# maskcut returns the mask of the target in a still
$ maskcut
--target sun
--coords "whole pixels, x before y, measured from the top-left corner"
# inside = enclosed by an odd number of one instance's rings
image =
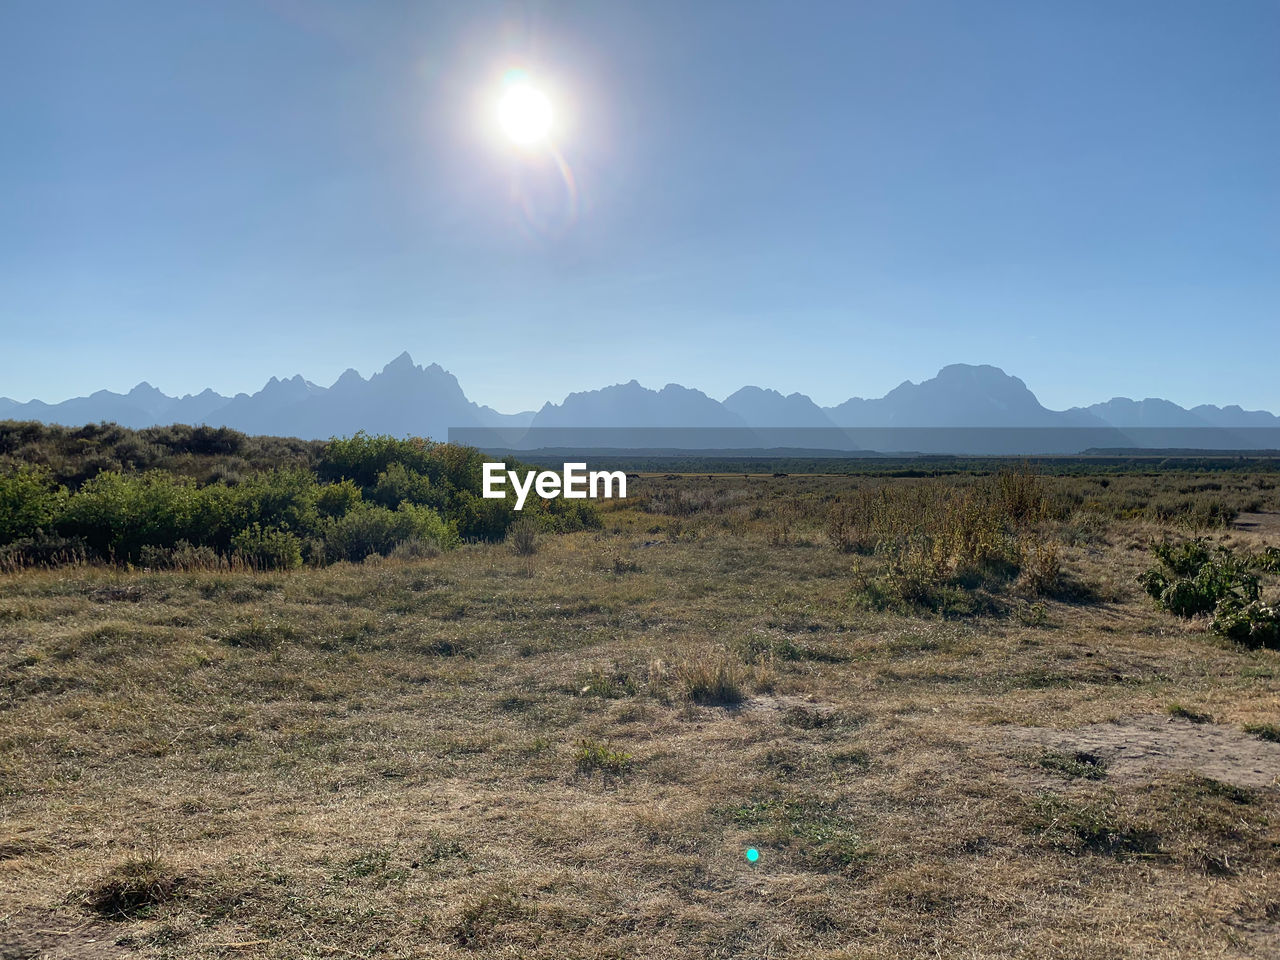
[[[501,129],[512,142],[520,146],[531,146],[546,140],[550,133],[553,121],[553,113],[550,101],[543,93],[531,85],[522,77],[510,77],[498,104],[498,119]]]

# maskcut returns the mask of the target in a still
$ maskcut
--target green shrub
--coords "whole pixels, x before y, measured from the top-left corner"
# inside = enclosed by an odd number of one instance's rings
[[[313,535],[322,529],[322,518],[317,505],[321,489],[314,474],[304,469],[279,469],[252,475],[233,488],[214,486],[204,488],[209,495],[219,495],[225,503],[225,535],[239,531],[255,523],[291,531],[301,537]],[[201,536],[200,541],[210,542]],[[216,534],[211,540],[217,542]]]
[[[507,530],[517,517],[511,501],[499,499],[486,499],[466,491],[458,493],[452,504],[451,517],[456,518],[458,533],[465,540],[481,540],[495,542],[503,540]],[[528,504],[525,509],[530,509],[533,504]]]
[[[48,529],[61,510],[66,498],[66,489],[54,484],[47,470],[24,466],[11,473],[0,476],[0,543],[6,543],[33,535],[38,530]]]
[[[1259,580],[1248,569],[1248,564],[1225,547],[1210,548],[1200,539],[1175,546],[1165,542],[1153,547],[1153,553],[1162,562],[1162,568],[1153,568],[1140,575],[1138,581],[1161,608],[1184,618],[1213,612],[1220,603],[1247,604],[1257,600],[1259,595]]]
[[[1217,633],[1248,646],[1280,649],[1280,609],[1255,600],[1247,604],[1220,604],[1211,626]]]
[[[415,540],[435,542],[441,548],[453,546],[457,539],[454,529],[433,510],[405,503],[393,511],[381,506],[365,504],[333,522],[324,537],[325,555],[330,560],[361,561],[371,555],[388,556],[400,542]]]
[[[277,557],[275,533],[295,537],[307,562],[386,556],[404,540],[447,549],[464,538],[500,541],[514,520],[513,500],[480,497],[483,454],[474,449],[446,443],[361,434],[322,445],[284,438],[248,437],[230,430],[176,425],[135,432],[113,424],[96,424],[74,429],[8,421],[0,426],[0,561],[11,567],[92,559],[157,566],[224,563],[235,553],[249,563],[292,563],[292,547]],[[563,532],[600,526],[594,506],[578,501],[534,499],[524,512],[546,531]],[[213,551],[181,560],[169,553],[185,542],[190,550]]]
[[[232,538],[233,556],[255,570],[296,569],[302,565],[301,540],[293,534],[277,528],[264,528],[256,522]]]
[[[85,483],[67,502],[55,524],[62,535],[82,539],[96,555],[121,561],[138,559],[142,547],[148,545],[172,545],[183,539],[193,542],[203,542],[223,528],[226,507],[223,487],[200,488],[189,478],[175,477],[158,470],[139,475],[126,475],[114,472],[102,473]]]
[[[1280,573],[1280,548],[1273,546],[1267,546],[1261,553],[1250,558],[1250,565],[1255,569],[1272,573]]]
[[[334,438],[327,443],[321,456],[317,469],[322,479],[333,481],[349,479],[362,487],[373,487],[382,473],[394,462],[425,473],[435,445],[431,441],[419,438],[401,440],[386,435],[370,435],[361,431],[348,438]]]
[[[1166,540],[1152,548],[1153,555],[1172,573],[1179,577],[1193,577],[1211,560],[1212,554],[1207,542],[1200,538],[1176,544]]]
[[[443,491],[438,495],[432,486],[428,477],[410,469],[400,463],[391,463],[377,478],[369,499],[374,502],[393,509],[404,502],[421,505],[445,505]]]
[[[316,507],[321,516],[335,518],[344,516],[362,502],[362,494],[360,489],[353,481],[345,480],[321,486],[316,496]]]
[[[600,515],[594,504],[584,500],[559,498],[548,502],[541,515],[544,528],[553,533],[566,533],[580,530],[599,529],[602,525]]]

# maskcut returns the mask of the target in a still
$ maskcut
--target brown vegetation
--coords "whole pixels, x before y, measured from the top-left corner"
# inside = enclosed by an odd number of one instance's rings
[[[1038,477],[885,478],[757,477],[633,479],[631,500],[602,505],[602,529],[541,536],[534,555],[497,542],[277,573],[211,568],[142,571],[87,565],[0,575],[0,943],[56,949],[57,931],[94,930],[103,955],[198,958],[409,957],[633,958],[1270,957],[1280,945],[1280,744],[1275,743],[1280,651],[1248,648],[1156,607],[1137,582],[1156,543],[1197,533],[1255,554],[1276,541],[1265,531],[1221,525],[1222,511],[1280,509],[1269,475]],[[1120,755],[1134,743],[1160,762],[1144,767]],[[1172,706],[1212,719],[1191,734]],[[1207,764],[1214,736],[1236,751]],[[1277,574],[1261,572],[1262,596],[1274,600]],[[1247,778],[1233,775],[1235,755],[1252,765]],[[1156,517],[1152,502],[1187,507]]]

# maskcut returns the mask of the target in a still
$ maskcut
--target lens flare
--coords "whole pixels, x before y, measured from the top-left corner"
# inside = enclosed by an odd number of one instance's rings
[[[553,147],[537,166],[525,165],[512,185],[512,199],[520,210],[525,227],[534,236],[544,239],[552,239],[564,236],[576,225],[580,214],[580,201],[578,188],[572,169],[560,153]]]

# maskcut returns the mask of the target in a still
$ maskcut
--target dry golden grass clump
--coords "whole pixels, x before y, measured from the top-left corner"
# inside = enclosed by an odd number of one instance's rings
[[[177,897],[186,883],[186,878],[175,872],[156,854],[126,858],[84,893],[83,900],[88,907],[111,920],[127,920],[145,917]]]
[[[677,665],[674,674],[688,698],[695,703],[705,705],[731,706],[741,703],[745,698],[743,670],[741,664],[725,656],[703,656],[692,659],[686,659]]]
[[[209,565],[145,570],[86,565],[0,574],[0,954],[161,958],[730,958],[1266,958],[1280,949],[1280,742],[1280,651],[1250,647],[1159,608],[1138,583],[1156,544],[1202,536],[1254,557],[1280,542],[1280,499],[1268,473],[1042,476],[1016,471],[942,476],[642,476],[628,484],[634,498],[603,505],[601,529],[536,536],[532,553],[510,540],[442,551],[409,545],[378,561],[271,573]],[[1280,573],[1258,569],[1261,600],[1274,604]]]

